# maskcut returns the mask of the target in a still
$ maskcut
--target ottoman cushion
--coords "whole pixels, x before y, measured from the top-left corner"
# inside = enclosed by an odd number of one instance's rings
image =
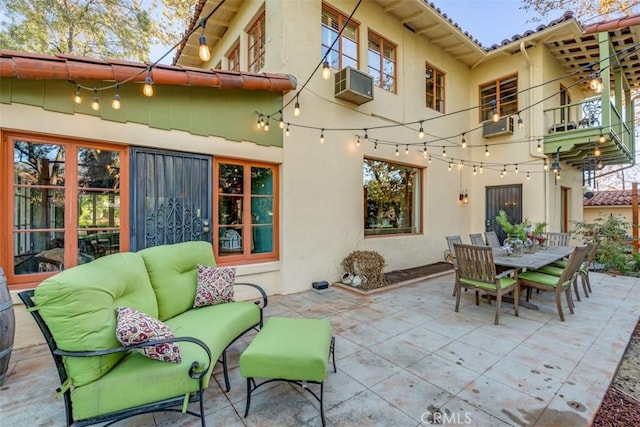
[[[246,378],[260,378],[323,382],[326,374],[332,334],[330,322],[325,319],[306,319],[273,317],[268,319],[263,327],[240,357],[240,371],[242,376]]]

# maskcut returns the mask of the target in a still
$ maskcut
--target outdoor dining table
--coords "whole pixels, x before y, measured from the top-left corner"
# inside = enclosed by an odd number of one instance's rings
[[[530,253],[525,253],[521,256],[506,255],[503,248],[493,248],[494,262],[497,266],[521,269],[538,269],[570,255],[575,248],[571,246],[550,246],[546,249]]]
[[[494,262],[497,266],[514,269],[523,270],[521,269],[533,270],[541,268],[554,262],[570,255],[575,248],[571,246],[550,246],[545,249],[541,249],[532,253],[525,253],[521,256],[506,255],[503,248],[493,248]],[[520,301],[518,305],[535,310],[539,309],[538,305],[533,304],[528,301]]]

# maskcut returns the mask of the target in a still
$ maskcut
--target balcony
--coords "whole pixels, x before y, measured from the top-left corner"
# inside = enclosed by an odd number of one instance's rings
[[[580,169],[585,158],[594,157],[594,149],[598,147],[601,153],[598,159],[605,165],[630,164],[634,162],[634,154],[635,150],[633,120],[633,104],[624,114],[611,102],[603,102],[601,97],[584,99],[582,102],[544,110],[545,129],[548,133],[544,137],[544,154],[553,155],[559,150],[560,160]],[[632,118],[627,120],[624,116]]]

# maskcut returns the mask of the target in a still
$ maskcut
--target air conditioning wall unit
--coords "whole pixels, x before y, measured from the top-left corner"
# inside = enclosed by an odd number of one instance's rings
[[[373,100],[373,78],[367,74],[360,71],[352,67],[347,66],[335,74],[335,80],[334,97],[342,99],[360,105]]]
[[[501,136],[513,134],[514,126],[514,121],[512,116],[507,116],[500,118],[496,123],[490,120],[483,123],[483,132],[482,136],[487,139]]]

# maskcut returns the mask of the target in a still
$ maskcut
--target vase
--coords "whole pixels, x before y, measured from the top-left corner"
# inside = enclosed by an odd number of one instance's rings
[[[510,236],[505,239],[504,244],[505,248],[508,248],[507,253],[513,256],[523,256],[525,247],[523,241],[516,236]]]

